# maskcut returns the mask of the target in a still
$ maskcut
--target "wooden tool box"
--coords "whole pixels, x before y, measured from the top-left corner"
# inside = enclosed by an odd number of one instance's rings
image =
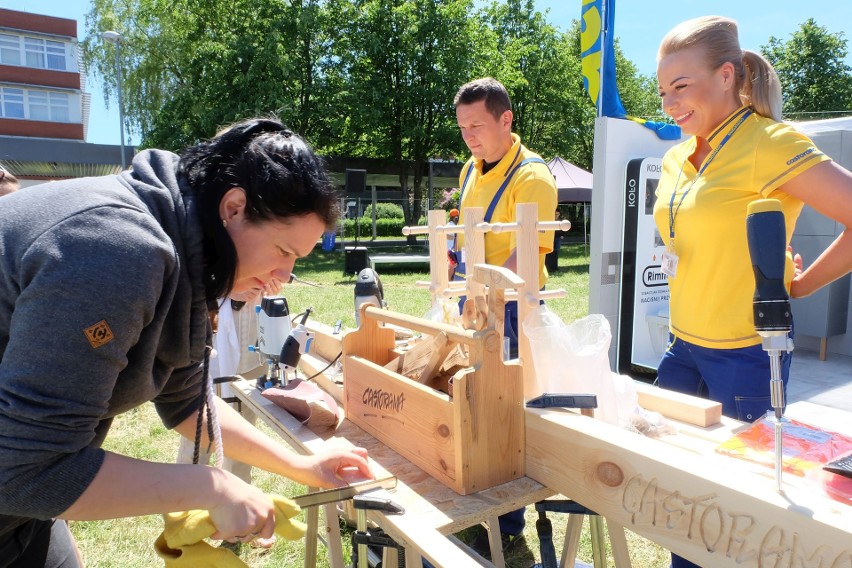
[[[503,362],[501,334],[492,327],[479,331],[472,331],[411,316],[366,306],[362,309],[360,329],[346,335],[343,341],[345,411],[348,419],[463,496],[525,476],[523,380],[520,364]],[[444,333],[448,340],[467,346],[470,366],[456,372],[453,378],[453,397],[382,367],[395,358],[393,329],[380,326],[380,322],[395,324],[433,336]]]
[[[482,208],[467,208],[465,226],[447,226],[444,211],[429,211],[429,227],[405,228],[403,234],[429,233],[431,280],[427,285],[436,302],[441,296],[467,295],[465,329],[371,307],[363,308],[360,328],[343,339],[344,403],[347,418],[455,491],[463,495],[492,487],[524,476],[524,399],[537,394],[528,343],[521,333],[520,361],[503,362],[503,305],[510,294],[519,299],[520,319],[543,297],[561,295],[565,291],[539,292],[537,231],[569,228],[567,222],[538,222],[536,204],[518,204],[516,224],[482,224]],[[446,348],[446,341],[465,346],[469,365],[453,375],[451,396],[383,367],[395,358],[393,330],[379,326],[381,321],[424,333]],[[517,231],[518,274],[485,264],[484,231]],[[463,231],[466,236],[467,265],[476,272],[464,282],[449,283],[447,273],[446,235]],[[434,369],[434,360],[426,368]]]

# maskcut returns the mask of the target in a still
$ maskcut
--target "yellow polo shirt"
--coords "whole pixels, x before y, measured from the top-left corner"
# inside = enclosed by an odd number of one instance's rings
[[[495,208],[490,223],[508,223],[516,221],[516,205],[520,203],[538,203],[538,221],[554,221],[557,202],[557,191],[553,175],[545,163],[529,163],[519,168],[514,174]],[[483,174],[483,160],[470,159],[461,170],[459,183],[461,188],[467,175],[470,170],[460,205],[460,224],[464,224],[464,211],[466,207],[481,207],[486,212],[493,198],[511,171],[525,159],[539,156],[522,145],[519,136],[512,134],[513,144],[511,148],[495,167]],[[503,266],[516,247],[516,232],[493,233],[488,231],[485,235],[485,259],[488,264]],[[545,255],[553,249],[553,231],[538,233],[539,255],[539,282],[543,287],[548,277],[544,264]],[[458,249],[464,245],[464,238],[461,232],[458,236]]]
[[[655,223],[664,242],[669,245],[670,202],[674,190],[674,251],[678,257],[676,276],[669,279],[670,297],[670,327],[674,336],[703,347],[728,349],[752,346],[762,342],[754,329],[753,312],[754,276],[747,243],[746,220],[748,204],[754,200],[771,198],[780,200],[786,223],[786,239],[788,244],[804,203],[777,189],[785,183],[815,165],[830,159],[815,147],[811,140],[788,125],[752,113],[740,125],[700,176],[688,158],[697,149],[694,136],[671,149],[664,155],[654,211]],[[743,107],[727,118],[708,140],[714,151],[748,109]],[[788,254],[786,283],[788,288],[793,274],[792,261]]]

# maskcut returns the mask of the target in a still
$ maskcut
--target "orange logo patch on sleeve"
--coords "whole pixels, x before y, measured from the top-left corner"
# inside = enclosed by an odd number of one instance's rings
[[[114,339],[113,333],[105,320],[101,320],[101,321],[85,329],[84,334],[93,348],[98,348],[108,343]]]

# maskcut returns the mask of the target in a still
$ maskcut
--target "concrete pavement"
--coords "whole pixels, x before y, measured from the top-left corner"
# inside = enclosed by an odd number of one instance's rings
[[[826,361],[820,361],[817,352],[800,349],[794,349],[790,378],[787,389],[787,404],[800,401],[807,401],[852,412],[852,357],[828,353]]]

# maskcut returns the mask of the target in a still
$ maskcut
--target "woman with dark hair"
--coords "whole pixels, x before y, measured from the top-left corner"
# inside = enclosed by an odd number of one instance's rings
[[[159,149],[139,152],[130,169],[116,176],[68,180],[4,197],[0,239],[0,566],[80,566],[65,519],[91,520],[199,509],[208,510],[218,531],[213,538],[244,541],[272,536],[275,522],[272,501],[258,489],[215,466],[150,463],[99,449],[114,416],[152,400],[164,424],[200,444],[214,443],[230,457],[313,487],[333,487],[352,477],[371,477],[364,449],[354,448],[316,456],[299,456],[256,430],[229,406],[213,396],[208,369],[211,330],[208,316],[219,307],[215,299],[258,290],[274,280],[287,282],[295,260],[308,254],[327,227],[333,226],[337,213],[334,193],[320,162],[304,141],[275,120],[258,119],[241,122],[179,156]]]

